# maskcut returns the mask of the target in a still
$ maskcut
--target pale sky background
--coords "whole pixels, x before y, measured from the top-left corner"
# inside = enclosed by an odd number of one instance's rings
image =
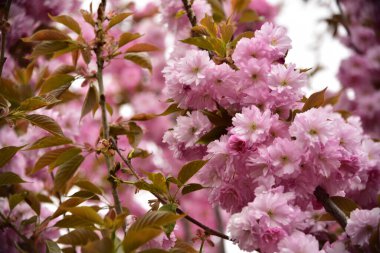
[[[314,76],[310,81],[310,87],[308,90],[308,94],[327,87],[329,91],[338,91],[340,87],[339,83],[336,78],[336,74],[338,70],[341,60],[347,57],[350,53],[337,39],[333,39],[327,29],[327,24],[321,20],[330,16],[332,12],[337,13],[337,7],[334,0],[309,0],[307,4],[301,0],[266,0],[270,3],[282,6],[276,20],[277,24],[285,26],[288,30],[288,35],[292,40],[292,48],[287,57],[286,61],[291,62],[296,64],[298,68],[312,68],[319,64],[324,68]],[[140,203],[148,209],[147,200],[154,197],[145,191],[140,191],[137,197]],[[237,253],[244,252],[231,242],[225,241],[226,253]],[[143,7],[146,3],[155,0],[136,0],[137,7]],[[84,9],[88,8],[90,2],[94,2],[95,7],[98,0],[85,0],[82,6]]]

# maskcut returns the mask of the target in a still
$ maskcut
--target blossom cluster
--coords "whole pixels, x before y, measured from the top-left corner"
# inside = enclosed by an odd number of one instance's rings
[[[379,60],[380,52],[380,40],[379,33],[380,21],[378,15],[380,9],[380,5],[378,1],[365,1],[367,0],[354,1],[346,0],[341,2],[343,11],[342,15],[348,34],[342,38],[342,42],[352,50],[352,55],[341,62],[338,77],[340,81],[347,93],[354,91],[354,96],[347,96],[342,104],[342,108],[347,109],[360,116],[362,120],[364,129],[373,137],[379,138],[379,126],[380,110],[378,104],[380,100],[379,83],[380,64]]]
[[[166,94],[183,109],[189,110],[187,114],[178,117],[176,126],[165,134],[164,140],[180,159],[208,159],[207,163],[198,174],[201,183],[210,188],[209,201],[232,214],[228,227],[231,236],[242,250],[252,251],[258,249],[262,252],[320,252],[317,233],[327,229],[327,225],[318,226],[314,216],[323,209],[314,196],[315,189],[319,186],[326,190],[329,195],[349,196],[364,206],[376,207],[379,188],[378,170],[380,163],[380,145],[364,134],[359,117],[352,116],[345,118],[329,105],[317,108],[307,108],[302,101],[304,94],[303,87],[307,86],[307,75],[291,63],[284,64],[287,52],[291,47],[291,41],[286,32],[285,28],[265,22],[252,38],[242,38],[237,44],[232,56],[235,69],[226,63],[218,64],[212,59],[207,51],[189,50],[185,57],[174,57],[163,71],[166,79]],[[218,138],[207,145],[207,151],[203,141],[205,136],[222,128]],[[222,114],[224,120],[222,124],[216,119]]]

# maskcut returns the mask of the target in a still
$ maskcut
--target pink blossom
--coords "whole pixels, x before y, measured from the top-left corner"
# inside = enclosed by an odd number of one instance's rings
[[[268,81],[268,86],[274,91],[281,94],[285,91],[291,91],[294,93],[299,93],[300,88],[305,86],[307,82],[307,78],[305,73],[301,73],[295,69],[295,64],[289,64],[288,66],[277,64],[272,66]]]
[[[248,141],[251,143],[258,143],[264,141],[268,134],[270,127],[272,119],[271,113],[268,109],[263,112],[261,112],[256,106],[252,106],[248,108],[246,107],[242,109],[242,113],[237,113],[232,120],[233,126],[234,126],[231,130],[231,132],[244,140]]]
[[[311,235],[307,235],[300,231],[295,231],[295,232],[281,240],[278,245],[279,253],[323,253],[319,251],[319,246],[318,242],[315,237]]]
[[[265,41],[274,49],[278,50],[281,55],[283,56],[290,48],[291,50],[291,41],[289,37],[288,37],[286,33],[287,33],[285,28],[280,26],[276,26],[271,23],[267,23],[269,22],[263,24],[261,28],[255,32],[255,37],[259,39],[263,39]]]
[[[361,210],[357,209],[350,213],[350,217],[347,222],[346,232],[351,239],[354,244],[357,245],[363,246],[367,244],[370,237],[377,227],[378,227],[380,219],[380,208],[375,208],[371,210]]]
[[[229,137],[228,142],[228,149],[230,153],[235,154],[244,153],[247,149],[247,145],[246,141],[241,139],[235,135],[233,135]]]
[[[246,64],[247,64],[249,60],[254,59],[265,59],[268,54],[270,48],[268,47],[267,43],[263,40],[258,39],[254,37],[250,39],[246,38],[242,38],[237,44],[233,54],[232,57],[235,63],[238,67],[242,67]]]

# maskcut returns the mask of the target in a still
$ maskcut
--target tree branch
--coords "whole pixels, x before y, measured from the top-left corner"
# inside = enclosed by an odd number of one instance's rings
[[[99,104],[101,109],[102,131],[102,138],[108,140],[109,138],[109,126],[107,118],[106,102],[106,98],[104,93],[103,72],[104,66],[103,51],[103,47],[105,44],[105,38],[103,29],[103,25],[105,18],[106,0],[101,0],[103,1],[99,4],[97,22],[95,28],[96,40],[97,38],[96,45],[94,51],[96,55],[97,68],[97,72],[96,77],[98,82],[99,90]],[[116,213],[118,214],[122,213],[121,203],[117,191],[117,185],[115,181],[111,181],[112,189],[112,196],[113,196]],[[109,176],[111,175],[113,168],[113,158],[108,154],[104,153],[105,160]]]
[[[4,214],[0,212],[0,216],[4,221],[5,226],[9,227],[10,228],[23,240],[27,242],[28,241],[30,240],[19,231],[18,230],[4,215]]]
[[[196,17],[194,13],[194,12],[191,7],[192,7],[192,6],[189,0],[182,0],[183,5],[185,9],[186,13],[190,23],[191,23],[192,27],[196,26],[197,22]]]
[[[227,240],[231,240],[228,236],[205,225],[192,217],[188,215],[187,214],[184,218],[194,224],[201,228],[207,233],[221,238]],[[111,137],[111,141],[112,147],[127,166],[130,170],[133,175],[139,180],[143,180],[142,179],[136,172],[134,168],[129,159],[125,158],[121,153],[119,149],[115,140]],[[162,204],[167,204],[167,201],[161,196],[155,193],[151,192]],[[179,214],[185,214],[184,211],[177,207],[176,212]]]
[[[1,36],[1,44],[0,63],[0,77],[2,77],[3,68],[7,58],[5,56],[6,42],[6,38],[9,27],[8,21],[8,17],[11,4],[12,0],[7,0],[4,4],[3,2],[1,17],[0,16]]]
[[[333,216],[344,230],[347,224],[347,217],[343,211],[329,198],[329,194],[320,186],[319,186],[315,189],[314,194],[319,202],[323,205],[325,209],[329,214]]]

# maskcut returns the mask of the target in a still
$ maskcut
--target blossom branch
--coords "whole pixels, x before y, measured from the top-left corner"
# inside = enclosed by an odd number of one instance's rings
[[[3,219],[4,223],[5,226],[10,228],[23,240],[27,242],[28,241],[30,240],[20,232],[9,220],[9,219],[6,218],[4,214],[0,212],[0,217]]]
[[[314,194],[319,202],[323,205],[325,209],[329,214],[333,216],[344,230],[347,224],[347,217],[343,211],[329,198],[329,194],[320,186],[319,186],[315,189]]]
[[[192,5],[190,1],[188,0],[182,0],[183,5],[185,9],[187,16],[189,20],[189,21],[193,27],[197,25],[196,17],[194,13],[194,12],[191,7]]]
[[[363,54],[362,50],[361,50],[358,48],[356,46],[352,41],[351,36],[351,32],[349,27],[348,26],[348,21],[347,17],[344,12],[340,2],[340,0],[336,0],[336,3],[338,7],[339,12],[342,17],[342,21],[341,23],[344,28],[346,31],[347,35],[349,39],[349,45],[353,48],[355,52],[359,54]]]
[[[194,218],[188,215],[187,214],[184,218],[194,224],[203,229],[207,234],[216,236],[226,240],[231,240],[228,236],[205,225]],[[134,168],[129,159],[125,158],[121,153],[117,145],[116,141],[112,138],[110,139],[111,141],[112,147],[127,166],[130,170],[133,175],[139,180],[143,180],[142,179],[136,172]],[[158,194],[151,192],[162,204],[167,204],[167,202],[163,197]],[[184,211],[177,207],[176,212],[179,214],[185,214]]]
[[[106,102],[106,98],[104,93],[103,72],[104,66],[103,51],[103,47],[105,44],[105,38],[103,29],[103,25],[105,18],[106,0],[101,0],[103,1],[99,4],[98,11],[97,23],[95,27],[95,32],[97,41],[94,49],[96,56],[97,68],[97,72],[96,77],[98,82],[99,90],[99,104],[101,109],[102,131],[102,138],[108,140],[109,138],[109,126],[107,118]],[[112,194],[114,201],[115,209],[117,214],[120,214],[122,211],[120,199],[117,192],[117,185],[115,181],[110,181],[112,186]],[[113,169],[113,161],[112,157],[108,154],[104,153],[105,160],[108,171],[110,177]]]
[[[8,19],[9,12],[12,0],[8,0],[4,2],[6,3],[1,4],[3,5],[0,11],[2,12],[1,15],[0,19],[1,33],[1,44],[0,63],[0,76],[1,78],[2,74],[3,69],[6,59],[5,55],[6,41],[7,32],[9,28]]]

